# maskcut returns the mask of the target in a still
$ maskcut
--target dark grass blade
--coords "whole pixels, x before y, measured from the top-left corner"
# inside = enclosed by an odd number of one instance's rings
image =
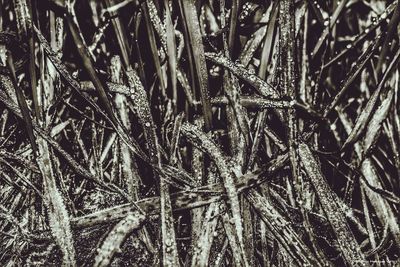
[[[373,32],[381,26],[386,20],[387,16],[391,14],[396,6],[397,5],[397,1],[395,1],[387,7],[387,9],[381,14],[380,14],[376,23],[371,23],[365,30],[355,37],[350,46],[346,46],[346,48],[344,49],[335,56],[328,62],[324,64],[323,69],[324,69],[330,66],[335,62],[337,61],[347,53],[352,50],[353,50],[355,46],[356,46],[362,42]]]
[[[376,105],[379,99],[381,93],[384,88],[385,83],[391,73],[392,69],[396,66],[400,57],[400,48],[388,67],[377,88],[368,101],[364,109],[357,119],[353,129],[346,140],[342,147],[342,149],[347,147],[348,145],[352,144],[357,141],[360,136],[364,131],[372,115],[376,108]]]
[[[21,89],[18,85],[18,83],[14,67],[14,64],[12,56],[10,52],[8,52],[7,55],[7,66],[10,72],[11,79],[16,93],[18,104],[20,108],[23,120],[24,120],[28,136],[33,149],[34,155],[38,155],[38,150],[35,136],[33,132],[32,119],[30,115],[30,111],[27,104],[23,93]]]
[[[128,40],[124,26],[120,20],[119,17],[115,17],[111,20],[116,35],[119,47],[121,52],[121,56],[125,67],[127,67],[128,66],[130,62],[129,57],[130,57],[130,53],[129,46],[127,40]],[[115,1],[113,0],[105,0],[106,6],[109,7],[115,5]],[[113,12],[109,15],[113,16],[115,12]]]
[[[33,33],[32,28],[33,19],[32,12],[33,14],[33,9],[31,4],[31,0],[16,0],[15,3],[14,10],[16,14],[18,29],[20,34],[23,39],[28,41],[29,51],[29,69],[30,83],[33,96],[33,101],[36,119],[40,119],[41,113],[40,108],[38,103],[37,86],[36,72],[35,59],[35,45]]]
[[[331,29],[336,22],[339,17],[343,11],[348,1],[349,0],[344,0],[340,2],[341,3],[337,7],[332,15],[329,20],[329,23],[323,31],[319,39],[312,52],[312,55],[316,55],[320,49],[322,45],[325,41],[331,30]]]
[[[326,108],[324,112],[325,117],[331,112],[341,99],[345,93],[357,76],[364,68],[367,63],[378,49],[380,44],[382,35],[378,36],[369,46],[365,52],[359,57],[355,64],[351,69],[349,73],[341,83],[339,91],[331,102]]]
[[[232,0],[232,5],[231,7],[229,28],[228,41],[229,55],[230,53],[231,57],[235,47],[235,43],[236,35],[235,35],[237,28],[237,19],[240,12],[241,4],[241,0]]]
[[[71,13],[66,16],[68,25],[76,47],[83,64],[84,68],[89,76],[91,80],[98,92],[102,103],[105,106],[106,112],[115,126],[119,125],[118,121],[113,110],[111,102],[107,93],[109,91],[106,83],[100,79],[97,71],[94,66],[94,64],[89,54],[84,40],[79,32],[79,29],[77,23]]]

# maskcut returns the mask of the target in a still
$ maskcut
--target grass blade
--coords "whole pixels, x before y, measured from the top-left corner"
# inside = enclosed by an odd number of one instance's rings
[[[274,98],[279,98],[279,94],[277,93],[276,89],[253,73],[249,72],[243,65],[238,63],[236,64],[229,59],[220,54],[208,52],[205,55],[207,59],[217,64],[221,65],[225,67],[235,75],[240,78],[244,80],[254,87],[262,96]]]
[[[43,179],[44,194],[49,218],[49,223],[52,234],[54,236],[56,243],[60,248],[63,254],[63,266],[76,266],[76,258],[70,223],[70,219],[65,205],[62,196],[57,188],[51,163],[50,152],[49,148],[45,140],[41,138],[38,138],[39,148],[39,156],[37,159],[37,163]]]
[[[386,118],[387,116],[393,100],[395,90],[391,89],[388,94],[377,109],[375,113],[372,116],[370,121],[366,127],[366,131],[364,140],[364,144],[363,148],[364,152],[364,156],[369,154],[372,148],[377,141],[380,131],[382,124]]]
[[[98,267],[105,267],[110,265],[114,256],[120,249],[120,247],[127,238],[133,231],[138,229],[145,221],[145,216],[137,212],[128,214],[125,218],[118,222],[108,234],[101,246],[97,251],[94,264],[93,266]]]
[[[146,1],[147,3],[142,3],[142,8],[145,21],[146,28],[148,35],[152,56],[156,70],[156,73],[158,77],[161,89],[161,93],[165,95],[166,87],[163,75],[160,59],[158,55],[159,51],[157,47],[155,35],[154,30],[158,30],[162,29],[161,25],[162,25],[159,19],[156,15],[157,10],[155,8],[153,1]],[[160,35],[161,41],[162,43],[165,42],[164,37],[166,35]],[[161,49],[160,54],[165,53],[165,51]],[[151,24],[153,22],[154,25],[154,29]],[[154,20],[157,19],[158,18],[157,22],[154,22]],[[137,35],[136,38],[140,38]]]
[[[135,108],[141,124],[144,130],[145,137],[147,141],[151,163],[155,165],[161,166],[160,152],[158,146],[158,142],[155,128],[155,124],[152,117],[146,91],[144,89],[136,72],[132,70],[128,70],[127,75],[129,84],[133,92],[134,93],[130,96],[135,103]],[[161,221],[163,266],[179,266],[179,259],[175,235],[174,224],[174,219],[172,215],[171,199],[169,193],[169,186],[166,182],[164,177],[162,175],[158,177],[159,181],[160,193]]]
[[[189,37],[191,46],[190,45],[190,50],[192,51],[195,68],[197,74],[196,78],[199,89],[206,131],[209,131],[212,127],[212,114],[209,94],[208,83],[208,73],[206,64],[205,55],[200,28],[198,17],[194,0],[182,0],[179,2],[182,8]]]
[[[337,237],[337,239],[344,257],[350,266],[357,266],[361,263],[365,262],[365,258],[347,222],[342,210],[336,201],[337,196],[333,195],[335,194],[330,188],[321,171],[320,166],[307,144],[301,143],[299,146],[299,155],[302,163],[319,199],[322,207]]]
[[[23,93],[21,89],[18,85],[18,83],[14,67],[14,62],[11,53],[8,53],[7,58],[7,65],[9,69],[11,75],[11,79],[14,87],[17,98],[18,104],[20,108],[23,119],[25,123],[28,136],[33,149],[34,155],[38,155],[38,150],[37,145],[35,140],[35,136],[33,132],[32,120],[30,114],[30,112]]]
[[[114,113],[111,102],[108,96],[107,92],[109,91],[106,83],[99,78],[98,73],[94,66],[94,64],[90,56],[85,43],[81,35],[77,23],[71,13],[66,16],[68,25],[76,47],[83,64],[84,68],[86,71],[99,94],[101,101],[105,107],[106,112],[115,126],[120,125]]]
[[[312,55],[316,55],[320,49],[323,43],[325,42],[326,38],[330,32],[332,27],[335,25],[337,20],[342,12],[348,1],[346,0],[342,0],[335,10],[331,17],[330,17],[328,25],[326,27],[320,37],[312,52]]]
[[[192,267],[199,266],[209,266],[209,257],[214,237],[214,233],[216,233],[216,229],[218,221],[218,217],[216,215],[219,211],[219,202],[215,202],[210,204],[206,211],[202,225],[200,229],[202,231],[198,235],[193,253],[191,264]]]
[[[348,145],[352,144],[357,141],[360,136],[364,131],[372,115],[376,108],[376,104],[378,101],[379,97],[387,79],[390,74],[392,69],[396,66],[400,57],[400,48],[388,67],[378,86],[378,87],[368,101],[364,109],[357,119],[354,127],[342,147],[342,150],[348,146]]]
[[[247,198],[266,225],[269,233],[275,237],[279,243],[287,252],[299,266],[309,265],[314,266],[322,266],[309,250],[292,226],[290,222],[286,220],[270,202],[264,197],[254,190],[247,194]]]
[[[225,157],[222,152],[212,140],[211,140],[197,127],[188,123],[184,123],[182,126],[182,133],[190,142],[194,144],[204,151],[210,156],[217,166],[221,177],[222,177],[227,195],[228,195],[231,213],[234,222],[235,228],[235,233],[237,237],[239,244],[240,250],[246,263],[246,255],[244,251],[243,230],[241,219],[240,205],[237,191],[234,183],[235,181],[235,177],[230,169]]]
[[[334,98],[325,110],[324,115],[325,117],[331,112],[341,99],[351,84],[360,72],[362,71],[366,64],[377,50],[380,44],[381,39],[382,35],[381,35],[373,41],[373,42],[367,49],[359,58],[346,77],[341,83],[339,92],[338,92]]]
[[[164,4],[166,13],[166,43],[168,59],[169,66],[169,70],[171,75],[172,89],[172,93],[174,104],[174,110],[176,110],[176,104],[178,100],[177,83],[177,59],[176,50],[175,31],[174,26],[172,22],[172,14],[169,6],[169,2],[168,0],[164,0]]]

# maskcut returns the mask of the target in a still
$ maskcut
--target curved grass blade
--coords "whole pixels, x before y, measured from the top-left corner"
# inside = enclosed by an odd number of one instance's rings
[[[98,267],[105,267],[110,265],[114,256],[120,249],[120,247],[127,238],[132,232],[140,227],[144,222],[146,217],[137,211],[129,214],[117,224],[113,228],[108,234],[101,246],[97,251],[98,253],[95,258],[93,266]]]
[[[193,125],[185,122],[182,126],[182,134],[192,143],[196,146],[203,150],[208,154],[215,163],[223,180],[224,186],[229,199],[230,207],[231,212],[235,227],[235,231],[239,244],[243,259],[247,262],[246,255],[244,247],[243,234],[243,230],[238,193],[235,186],[235,177],[233,173],[229,167],[230,165],[227,161],[220,148],[197,127]]]
[[[238,77],[244,80],[254,87],[260,94],[266,97],[279,98],[279,95],[275,88],[260,78],[256,74],[252,73],[241,64],[232,62],[229,58],[225,57],[221,54],[212,53],[212,52],[205,53],[206,58],[215,63],[221,65],[225,67]]]

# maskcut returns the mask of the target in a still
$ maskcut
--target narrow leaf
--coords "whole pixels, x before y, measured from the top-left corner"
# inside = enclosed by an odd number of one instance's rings
[[[269,234],[273,235],[286,252],[288,253],[299,266],[323,266],[313,255],[309,249],[304,243],[296,231],[293,227],[291,222],[284,218],[276,208],[271,203],[268,199],[260,195],[256,190],[252,190],[246,196],[267,227]]]
[[[320,166],[307,144],[301,143],[299,146],[299,155],[302,163],[307,174],[310,179],[316,194],[327,217],[336,235],[339,245],[345,259],[350,266],[358,266],[360,263],[365,262],[365,258],[346,220],[346,218],[342,210],[336,200],[337,197],[328,184],[321,171]]]
[[[50,227],[52,234],[55,239],[56,243],[60,248],[63,254],[63,266],[76,266],[74,245],[70,223],[70,219],[62,197],[58,189],[57,189],[52,166],[49,147],[43,138],[38,138],[40,156],[37,159],[38,166],[43,178],[43,182],[45,201],[47,207]]]
[[[274,87],[269,84],[261,79],[256,74],[252,73],[241,64],[232,62],[231,60],[221,54],[212,53],[212,52],[205,53],[206,58],[215,63],[224,66],[239,78],[244,80],[254,87],[260,94],[266,97],[279,98],[279,95]]]
[[[353,66],[348,74],[345,78],[341,83],[339,91],[331,102],[326,108],[324,112],[325,117],[331,112],[341,99],[344,94],[356,77],[362,71],[366,64],[377,50],[379,47],[381,41],[382,35],[381,35],[373,41],[368,47],[366,51],[360,56]]]
[[[197,80],[199,88],[202,105],[203,114],[205,123],[205,127],[206,131],[210,130],[212,126],[212,114],[209,94],[208,87],[208,74],[205,57],[204,49],[197,11],[196,12],[195,0],[181,0],[180,3],[182,7],[190,41],[190,48],[193,54],[193,60],[195,64],[195,68],[197,73]]]
[[[25,99],[24,95],[21,89],[18,85],[18,83],[15,71],[14,64],[12,56],[10,52],[8,52],[7,55],[7,66],[9,69],[11,75],[11,79],[16,93],[18,104],[20,108],[22,116],[26,126],[27,132],[34,154],[37,155],[38,150],[33,131],[32,120],[30,115],[30,111],[26,102]]]
[[[380,130],[383,122],[386,118],[390,109],[394,96],[395,90],[391,89],[386,97],[382,102],[380,106],[377,109],[372,116],[372,117],[366,128],[366,132],[364,140],[364,155],[368,155],[373,146],[376,142],[379,136]]]
[[[192,143],[197,146],[201,149],[205,151],[212,159],[215,163],[223,180],[224,186],[229,199],[230,208],[235,227],[235,233],[236,233],[240,248],[243,255],[243,259],[247,259],[244,250],[243,232],[243,228],[241,219],[240,204],[237,191],[235,185],[235,177],[233,173],[230,169],[227,161],[220,148],[197,127],[193,125],[185,122],[182,126],[182,134]]]
[[[364,131],[372,115],[376,108],[376,105],[379,99],[379,97],[387,79],[391,73],[391,71],[397,64],[398,60],[400,57],[400,48],[388,67],[383,77],[378,86],[378,87],[368,101],[364,109],[357,119],[355,124],[352,130],[344,144],[343,143],[342,149],[353,143],[357,141],[360,136]]]
[[[114,256],[120,249],[123,243],[132,232],[137,229],[142,225],[145,220],[145,216],[138,212],[134,212],[129,214],[117,224],[116,224],[108,234],[101,246],[97,251],[93,266],[98,267],[105,267],[110,265]]]

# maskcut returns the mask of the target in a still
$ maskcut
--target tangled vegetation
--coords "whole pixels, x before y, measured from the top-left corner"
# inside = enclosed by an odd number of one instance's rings
[[[400,196],[399,37],[400,3],[396,1],[367,0],[0,0],[0,266],[398,266],[400,262]]]

